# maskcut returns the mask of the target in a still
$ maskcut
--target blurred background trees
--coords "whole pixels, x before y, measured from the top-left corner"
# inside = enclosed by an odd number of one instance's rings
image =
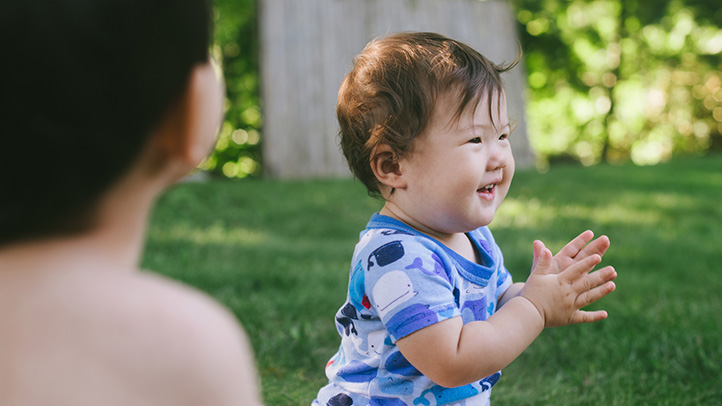
[[[722,9],[716,1],[652,0],[600,0],[596,1],[514,0],[529,79],[528,115],[530,124],[530,140],[543,163],[557,159],[570,158],[588,165],[603,161],[615,162],[632,160],[635,164],[654,164],[679,154],[698,154],[720,146],[722,129],[722,29]]]
[[[517,17],[529,84],[527,103],[528,133],[541,167],[560,160],[578,161],[586,165],[602,162],[632,162],[642,165],[658,163],[676,155],[700,154],[722,146],[722,10],[716,0],[510,0]],[[260,97],[257,0],[216,0],[215,56],[222,62],[227,84],[227,109],[216,152],[201,166],[210,172],[231,178],[261,175],[262,109]]]
[[[215,37],[214,56],[222,65],[225,74],[227,98],[225,118],[214,154],[200,166],[209,172],[231,178],[241,178],[260,175],[262,162],[260,143],[262,123],[259,69],[259,48],[257,18],[257,0],[214,0],[215,8]]]

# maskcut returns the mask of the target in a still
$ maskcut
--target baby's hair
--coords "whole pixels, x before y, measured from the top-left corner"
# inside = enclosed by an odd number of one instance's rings
[[[501,93],[503,86],[500,74],[513,68],[520,59],[520,52],[514,61],[508,64],[496,65],[467,45],[436,33],[420,32],[406,32],[372,40],[354,60],[353,68],[344,79],[339,90],[337,113],[340,129],[340,144],[352,172],[366,187],[371,196],[380,196],[379,184],[370,166],[376,146],[386,144],[393,150],[396,159],[402,158],[409,152],[412,141],[425,129],[440,96],[451,94],[459,96],[455,118],[459,118],[468,107],[475,108],[485,96],[491,101],[495,92]],[[490,101],[489,114],[492,118],[492,105]]]
[[[99,198],[129,169],[166,113],[186,88],[193,67],[208,61],[212,27],[210,3],[206,0],[3,0],[0,6],[0,42],[3,53],[3,74],[0,79],[2,107],[0,111],[0,150],[3,154],[0,166],[0,244],[31,238],[82,231],[90,227]]]

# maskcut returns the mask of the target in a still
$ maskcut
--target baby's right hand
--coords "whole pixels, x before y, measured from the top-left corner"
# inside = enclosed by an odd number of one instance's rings
[[[534,267],[520,295],[535,305],[543,320],[545,328],[572,324],[598,321],[607,317],[606,311],[599,311],[587,312],[580,309],[604,297],[615,289],[615,285],[612,281],[617,275],[613,267],[608,266],[591,273],[595,266],[601,262],[601,255],[593,254],[576,260],[572,259],[566,269],[556,270],[552,254],[541,241],[536,240],[534,244]]]

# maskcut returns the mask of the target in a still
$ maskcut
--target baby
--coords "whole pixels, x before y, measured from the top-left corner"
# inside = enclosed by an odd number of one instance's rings
[[[353,253],[347,300],[335,317],[342,344],[325,368],[330,383],[321,389],[313,405],[486,405],[503,368],[519,356],[546,327],[598,321],[608,317],[605,311],[588,312],[579,310],[614,291],[616,272],[611,266],[592,272],[609,246],[609,240],[603,236],[594,240],[591,230],[578,235],[555,256],[539,241],[534,241],[532,271],[526,283],[512,283],[501,252],[487,226],[509,190],[514,172],[514,161],[509,140],[511,129],[500,74],[514,65],[497,66],[466,45],[434,33],[403,33],[372,41],[354,60],[354,66],[341,85],[337,107],[342,149],[355,176],[363,182],[370,193],[386,200],[382,210],[372,216]]]

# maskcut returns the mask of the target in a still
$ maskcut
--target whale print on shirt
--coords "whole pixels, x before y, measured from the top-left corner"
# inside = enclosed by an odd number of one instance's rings
[[[492,388],[499,380],[501,376],[501,371],[500,371],[488,377],[487,377],[480,381],[480,384],[482,388],[482,392],[486,391]]]
[[[468,322],[476,320],[487,320],[487,298],[484,296],[477,300],[468,300],[464,302],[461,308],[462,317],[464,322]]]
[[[385,364],[385,369],[388,371],[398,375],[409,377],[418,376],[422,376],[421,372],[416,369],[402,354],[399,350],[388,357]]]
[[[361,261],[359,261],[352,271],[350,276],[349,291],[349,297],[351,304],[355,307],[357,311],[361,312],[364,308],[368,309],[371,307],[367,305],[368,300],[365,294],[365,273]]]
[[[326,406],[351,406],[353,405],[353,401],[351,397],[343,393],[341,393],[333,397],[327,402]]]
[[[372,266],[377,265],[382,267],[392,263],[404,256],[404,248],[400,241],[393,241],[379,247],[370,254],[367,261],[367,270],[371,271]]]
[[[434,265],[433,270],[428,270],[424,267],[424,263],[422,259],[418,257],[415,258],[411,265],[407,265],[406,269],[416,269],[428,275],[437,276],[441,277],[448,282],[450,282],[448,275],[447,275],[440,258],[434,253],[432,253],[432,258],[434,261]]]
[[[377,369],[357,360],[353,360],[338,371],[337,376],[347,382],[371,382],[376,376],[378,371]]]
[[[367,340],[367,349],[366,354],[370,356],[373,352],[376,355],[381,355],[384,347],[387,336],[385,331],[374,331],[369,334]]]
[[[418,294],[414,289],[412,282],[406,273],[399,271],[392,271],[383,275],[376,283],[373,288],[372,294],[378,313],[382,317],[387,313],[401,304],[406,302]]]
[[[430,401],[425,396],[430,393],[436,401],[435,405],[443,405],[447,404],[471,397],[479,393],[479,391],[469,384],[464,386],[452,388],[447,388],[437,385],[434,386],[422,392],[420,396],[413,401],[414,405],[420,405],[427,406],[431,405]]]
[[[360,236],[351,261],[347,299],[336,313],[336,325],[342,341],[338,352],[331,358],[325,370],[330,383],[320,390],[315,406],[467,406],[471,404],[487,404],[492,387],[500,379],[497,373],[458,388],[444,388],[427,379],[400,352],[394,342],[421,329],[447,319],[461,316],[465,323],[475,320],[485,320],[496,311],[497,298],[511,283],[511,278],[503,265],[503,258],[488,229],[470,232],[469,237],[483,260],[482,264],[465,261],[453,252],[401,225],[404,231],[394,228],[381,228],[373,220]],[[378,222],[394,226],[392,219],[381,218]]]
[[[347,302],[341,311],[342,317],[336,317],[336,320],[339,325],[343,327],[343,331],[347,336],[351,334],[358,335],[358,333],[355,327],[354,320],[358,320],[357,312],[353,305]]]

